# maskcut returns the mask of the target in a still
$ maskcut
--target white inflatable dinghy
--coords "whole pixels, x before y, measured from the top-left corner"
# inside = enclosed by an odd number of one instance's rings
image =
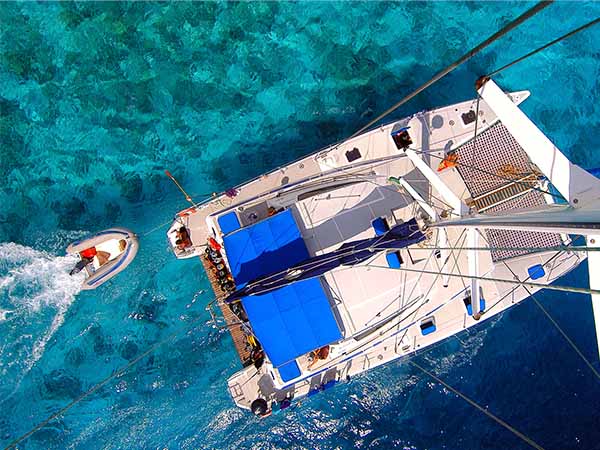
[[[85,268],[86,274],[82,289],[87,290],[95,289],[125,269],[136,256],[139,246],[137,236],[130,230],[117,227],[101,231],[85,239],[73,242],[67,249],[67,254],[77,254],[81,259],[71,273],[71,275]]]

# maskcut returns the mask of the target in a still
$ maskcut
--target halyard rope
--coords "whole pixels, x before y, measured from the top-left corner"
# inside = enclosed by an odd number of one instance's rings
[[[501,67],[486,75],[484,78],[489,78],[516,64],[541,51],[565,39],[574,35],[579,32],[584,30],[600,22],[600,18],[596,18],[590,22],[560,37],[552,41],[537,49],[532,51],[521,57]]]
[[[551,1],[541,1],[531,8],[474,48],[472,49],[456,61],[441,71],[437,73],[434,77],[406,96],[398,102],[351,135],[348,139],[352,139],[394,111],[402,105],[407,102],[452,71],[474,56],[482,50],[548,6],[553,2]]]
[[[554,320],[550,314],[527,288],[528,292],[536,304],[540,309],[546,316],[564,338],[571,346],[574,350],[581,358],[591,370],[600,381],[600,373],[595,369],[591,363],[585,356],[577,346],[574,342],[563,330],[558,323]]]

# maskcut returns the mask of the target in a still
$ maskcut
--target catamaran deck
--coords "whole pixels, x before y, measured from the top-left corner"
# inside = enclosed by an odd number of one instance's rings
[[[291,217],[307,253],[295,262],[333,251],[344,243],[373,237],[378,234],[373,220],[383,220],[389,228],[413,218],[426,222],[434,218],[462,214],[466,204],[474,211],[500,211],[507,208],[544,204],[552,200],[533,189],[539,187],[539,178],[521,148],[506,137],[506,131],[484,101],[479,104],[479,115],[475,121],[475,100],[417,115],[380,128],[297,161],[236,188],[235,195],[222,195],[180,216],[179,220],[190,230],[193,242],[199,246],[210,236],[225,246],[223,258],[232,257],[232,236],[240,230],[258,229],[276,217]],[[462,251],[470,238],[464,228],[450,228],[443,232],[433,229],[426,232],[427,239],[397,252],[395,265],[384,252],[358,265],[337,267],[319,278],[320,304],[327,303],[342,338],[328,341],[329,355],[322,360],[311,361],[307,352],[297,354],[292,361],[267,359],[259,368],[249,367],[232,376],[228,383],[235,402],[246,409],[258,397],[274,402],[316,392],[336,382],[391,360],[407,356],[477,323],[472,311],[471,290],[476,287],[484,320],[529,296],[535,290],[487,279],[473,283],[462,278],[465,269],[478,275],[511,280],[529,280],[532,267],[539,265],[543,269],[538,282],[546,284],[580,263],[580,256],[546,251],[537,252],[494,249],[479,252],[475,260],[472,252]],[[490,230],[478,233],[480,247],[515,246],[515,233]],[[532,247],[561,245],[564,237],[531,232],[518,233],[521,245]],[[408,128],[413,144],[406,153],[398,149],[390,136],[390,131]],[[246,365],[249,357],[243,329],[239,327],[232,335],[242,361]],[[281,269],[260,268],[260,252],[280,251],[268,243],[253,256],[258,277]],[[440,161],[455,151],[464,165],[436,172]],[[471,161],[488,171],[489,177],[467,169]],[[428,170],[436,173],[443,184],[437,185],[422,174]],[[527,92],[511,93],[511,98],[517,105],[528,96]],[[276,240],[272,231],[254,236],[263,244],[265,236]],[[273,345],[267,342],[266,355],[275,355]],[[476,122],[479,135],[473,140]],[[223,314],[232,313],[224,305]],[[242,284],[254,276],[247,275]]]
[[[394,122],[339,144],[334,145],[267,173],[236,187],[236,195],[232,198],[222,194],[180,216],[179,221],[188,228],[193,242],[201,244],[212,233],[206,219],[211,215],[250,202],[263,196],[306,183],[312,180],[317,184],[329,174],[351,177],[361,173],[365,176],[375,168],[380,167],[384,172],[389,162],[403,157],[390,138],[390,131],[401,122]],[[417,150],[421,151],[424,158],[434,169],[447,152],[458,147],[471,139],[475,130],[475,121],[463,117],[476,109],[476,100],[472,100],[422,113],[406,120],[412,127],[411,133],[418,137]],[[495,115],[485,103],[481,102],[479,108],[478,130],[484,131],[497,120]],[[427,182],[418,171],[414,170],[405,177],[417,188],[427,189]],[[461,178],[456,170],[452,169],[440,174],[446,183],[462,183]],[[509,94],[515,103],[519,104],[530,95],[526,90]],[[357,149],[359,153],[359,158],[349,162],[348,153]],[[398,176],[392,169],[381,175]],[[385,181],[381,177],[377,182]],[[440,210],[445,206],[440,204]]]

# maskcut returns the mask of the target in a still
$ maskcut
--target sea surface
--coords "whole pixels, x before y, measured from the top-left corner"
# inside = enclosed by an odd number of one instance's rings
[[[229,334],[211,326],[205,306],[210,299],[209,286],[197,260],[177,261],[167,249],[164,224],[187,202],[163,173],[167,168],[196,199],[226,189],[351,134],[375,116],[532,5],[519,2],[491,2],[125,3],[1,2],[0,9],[0,441],[2,448],[155,344],[176,333],[173,339],[19,444],[20,449],[141,449],[276,448],[525,449],[527,444],[406,363],[394,362],[303,402],[299,407],[261,421],[235,407],[226,390],[226,379],[240,368]],[[415,360],[547,449],[600,449],[600,383],[531,300],[419,356]],[[573,161],[585,167],[599,167],[600,25],[575,36],[501,73],[495,80],[506,90],[530,89],[532,95],[521,107]],[[548,8],[400,109],[393,117],[472,98],[476,78],[600,15],[600,2],[558,2]],[[64,255],[67,244],[87,234],[116,225],[132,228],[141,236],[141,250],[129,269],[95,291],[79,291],[80,279],[67,275],[75,260]],[[598,370],[599,364],[589,296],[546,292],[536,296]],[[586,263],[560,282],[587,287]]]

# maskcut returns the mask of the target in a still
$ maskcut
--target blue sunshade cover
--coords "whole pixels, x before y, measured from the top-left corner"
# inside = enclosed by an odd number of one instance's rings
[[[341,333],[332,312],[328,299],[325,294],[318,278],[314,278],[294,283],[262,295],[247,296],[241,300],[255,334],[273,365],[278,367],[287,363],[304,354],[340,339]]]
[[[231,211],[223,215],[218,218],[218,222],[220,229],[223,234],[228,234],[241,228],[241,225],[235,211]]]
[[[231,272],[238,288],[244,286],[247,282],[264,275],[286,269],[299,262],[309,258],[309,254],[290,210],[285,210],[251,226],[243,228],[224,237],[224,245]]]

